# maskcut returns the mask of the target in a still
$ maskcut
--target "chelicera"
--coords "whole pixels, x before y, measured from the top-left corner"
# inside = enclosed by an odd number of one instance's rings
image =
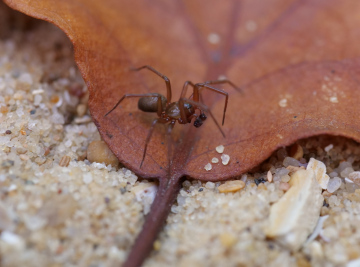
[[[228,93],[223,90],[210,86],[214,84],[223,84],[227,83],[237,90],[241,90],[230,81],[226,79],[210,81],[195,84],[190,81],[185,81],[179,100],[175,102],[171,102],[172,94],[170,80],[165,76],[149,65],[146,65],[132,70],[137,71],[144,69],[148,69],[163,79],[165,82],[167,90],[167,97],[157,93],[131,94],[126,94],[118,101],[114,107],[105,114],[106,116],[116,109],[125,98],[139,97],[138,104],[139,109],[145,112],[157,113],[158,117],[153,121],[148,133],[145,144],[142,160],[140,165],[140,169],[144,161],[148,144],[152,135],[155,125],[158,123],[169,124],[167,134],[169,136],[176,122],[180,124],[188,124],[194,119],[194,125],[196,128],[200,127],[207,118],[205,112],[207,112],[213,120],[223,136],[225,137],[225,135],[217,121],[207,106],[200,102],[201,97],[200,94],[201,89],[207,89],[225,96],[225,102],[223,114],[222,125],[224,125],[225,117],[228,101]],[[193,87],[193,94],[188,98],[185,97],[189,86]]]

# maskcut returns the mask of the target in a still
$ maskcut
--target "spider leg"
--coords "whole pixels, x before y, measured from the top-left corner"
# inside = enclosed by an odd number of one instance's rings
[[[201,109],[201,111],[204,110],[209,113],[209,114],[213,120],[223,136],[225,137],[225,135],[216,119],[215,118],[208,107],[205,105],[196,101],[189,99],[181,98],[182,102],[188,103],[196,107]],[[179,102],[180,104],[180,101]]]
[[[199,102],[200,98],[200,94],[199,89],[201,88],[205,88],[220,94],[225,95],[226,99],[225,100],[224,110],[223,114],[222,125],[224,125],[225,115],[227,107],[228,99],[228,93],[220,89],[210,86],[205,83],[200,83],[195,85],[193,95],[192,94],[193,99],[195,102]]]
[[[154,128],[156,124],[159,120],[159,118],[158,118],[153,121],[148,133],[148,134],[145,141],[145,146],[142,159],[140,166],[140,170],[144,161],[148,145],[149,142],[153,132]]]
[[[104,116],[106,116],[111,113],[114,109],[116,109],[121,102],[126,98],[137,97],[158,97],[158,116],[160,116],[162,111],[161,95],[156,93],[147,93],[145,94],[125,94],[116,104],[111,110],[107,112]]]
[[[131,68],[131,70],[136,71],[138,71],[145,68],[151,71],[156,74],[160,77],[165,80],[167,91],[167,104],[171,103],[172,94],[170,81],[168,77],[159,72],[155,69],[152,67],[148,65],[145,65],[138,68]]]
[[[224,84],[226,83],[233,87],[233,88],[241,93],[243,93],[243,91],[233,83],[230,80],[226,79],[221,79],[223,80],[219,80],[207,81],[201,84]]]
[[[185,98],[188,86],[190,85],[191,86],[194,88],[195,85],[190,81],[186,81],[184,84],[181,94],[181,98]]]

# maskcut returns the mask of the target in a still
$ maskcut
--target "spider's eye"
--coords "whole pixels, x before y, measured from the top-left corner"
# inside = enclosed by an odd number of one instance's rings
[[[185,108],[190,109],[192,108],[192,105],[188,103],[185,103],[184,106]]]
[[[199,116],[202,121],[204,121],[208,118],[207,117],[204,113],[201,113],[200,116]]]
[[[197,118],[194,122],[194,126],[197,128],[201,126],[203,123],[203,121],[199,118]]]

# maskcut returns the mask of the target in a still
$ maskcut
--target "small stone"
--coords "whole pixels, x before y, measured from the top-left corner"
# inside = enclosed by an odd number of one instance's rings
[[[346,167],[345,169],[340,172],[340,176],[343,178],[348,177],[350,173],[353,173],[354,171],[355,170],[351,167]]]
[[[280,182],[279,187],[280,190],[287,191],[291,188],[290,187],[289,183],[285,182]]]
[[[3,106],[0,107],[0,111],[3,115],[4,114],[8,113],[9,109],[7,108],[9,107]]]
[[[63,156],[60,161],[59,164],[59,166],[63,167],[67,167],[69,165],[71,158],[68,156]]]
[[[245,183],[243,181],[239,180],[234,180],[232,181],[228,181],[223,184],[221,184],[218,188],[219,192],[222,193],[236,192],[244,188],[245,187]]]
[[[25,161],[29,160],[29,156],[25,154],[22,154],[19,156],[21,160]]]
[[[22,147],[19,147],[17,148],[16,149],[17,154],[25,154],[27,151],[28,150]]]
[[[154,200],[158,189],[158,188],[157,184],[153,183],[140,183],[132,188],[131,191],[135,194],[136,198],[137,201],[141,202],[148,201],[150,205]]]
[[[222,164],[225,165],[227,165],[228,164],[230,160],[230,156],[226,154],[222,154],[224,155],[221,155]]]
[[[82,117],[86,114],[87,110],[87,106],[84,104],[79,104],[76,108],[77,116]]]
[[[12,133],[11,130],[6,130],[6,132],[5,133],[9,135],[10,134]]]
[[[215,157],[213,158],[212,158],[211,162],[215,164],[219,162],[219,159]]]
[[[271,183],[273,179],[273,176],[270,170],[269,170],[267,174],[267,178],[268,182],[270,182]]]
[[[47,158],[38,157],[35,159],[35,163],[38,163],[36,164],[41,165],[45,163],[46,159]]]
[[[350,173],[348,177],[348,178],[356,184],[360,186],[360,171],[356,171],[351,173]]]
[[[18,250],[23,250],[25,247],[25,241],[20,236],[13,233],[9,231],[3,231],[1,234],[0,239],[7,244]]]
[[[339,102],[337,97],[335,96],[331,97],[330,97],[329,101],[330,99],[330,102],[334,103],[338,103]]]
[[[86,184],[90,184],[93,180],[92,174],[90,173],[85,173],[83,176],[83,182]]]
[[[161,248],[161,242],[158,240],[156,240],[153,245],[155,251],[159,251]]]
[[[204,168],[206,171],[210,171],[212,169],[212,165],[209,163],[207,164],[206,164]]]
[[[117,168],[119,164],[119,162],[115,155],[112,152],[108,147],[104,141],[92,141],[89,145],[87,151],[87,159],[91,162],[95,162],[104,163],[107,165],[111,164],[111,166]]]
[[[290,180],[290,176],[289,175],[285,175],[281,177],[281,181],[285,183],[289,182]]]
[[[298,160],[303,157],[304,153],[303,154],[303,149],[299,144],[295,144],[291,146],[290,151],[290,156],[295,159]]]
[[[315,173],[316,177],[316,179],[321,187],[323,189],[327,189],[330,177],[326,174],[326,167],[324,163],[320,161],[313,158],[311,158],[308,164],[306,169],[308,170],[312,169]]]
[[[207,182],[205,185],[206,188],[209,189],[214,189],[215,187],[215,183],[211,182]]]
[[[282,107],[287,107],[287,99],[281,99],[279,102],[279,106]]]
[[[216,151],[221,154],[222,153],[224,152],[224,148],[226,148],[222,145],[216,147]]]
[[[300,166],[300,162],[296,159],[291,157],[285,157],[285,159],[283,161],[283,165],[284,167],[293,166],[297,167]]]
[[[327,189],[328,192],[333,193],[340,188],[340,187],[342,183],[342,182],[341,178],[337,177],[335,177],[331,179],[330,180],[328,184]]]
[[[236,236],[230,233],[229,233],[225,232],[227,233],[222,233],[219,238],[222,245],[226,248],[230,248],[234,246],[236,244],[237,240]]]
[[[331,144],[327,146],[323,149],[328,153],[331,149],[333,149],[334,145],[333,147],[333,144]]]
[[[264,183],[260,183],[257,188],[259,190],[267,190],[267,188],[265,184]]]

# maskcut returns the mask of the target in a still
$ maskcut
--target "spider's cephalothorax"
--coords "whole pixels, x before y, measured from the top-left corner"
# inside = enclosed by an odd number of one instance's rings
[[[134,97],[140,97],[138,104],[138,108],[143,111],[157,113],[158,118],[153,121],[146,139],[143,157],[140,166],[141,169],[146,154],[147,146],[152,134],[155,124],[159,122],[169,124],[168,133],[169,135],[176,122],[183,124],[191,123],[191,122],[194,117],[194,126],[197,128],[201,126],[207,117],[204,112],[207,112],[211,117],[224,137],[225,135],[220,126],[207,106],[200,102],[200,90],[204,88],[226,96],[223,115],[222,124],[224,124],[225,116],[228,100],[228,93],[220,89],[211,86],[209,85],[227,83],[234,87],[237,90],[239,90],[233,83],[228,80],[223,80],[209,81],[202,83],[193,84],[192,82],[188,81],[185,82],[179,100],[176,102],[171,102],[172,95],[170,81],[167,77],[150,66],[146,65],[133,70],[140,70],[145,68],[153,72],[165,80],[167,91],[167,97],[164,96],[158,93],[132,94],[125,94],[110,111],[105,114],[105,117],[114,110],[125,98]],[[188,98],[185,97],[188,86],[193,86],[193,94]]]

